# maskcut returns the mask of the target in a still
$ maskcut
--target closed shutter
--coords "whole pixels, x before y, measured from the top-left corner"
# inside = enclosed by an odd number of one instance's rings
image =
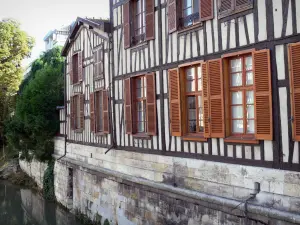
[[[203,21],[208,20],[213,18],[213,0],[200,0],[200,5],[199,3],[200,9],[199,8],[200,15],[200,21]]]
[[[170,123],[171,135],[174,136],[181,136],[182,134],[181,117],[181,113],[180,84],[180,78],[178,69],[171,69],[173,70],[169,70],[169,91],[170,111]]]
[[[168,0],[168,25],[169,33],[171,33],[177,30],[177,25],[178,27],[177,23],[178,23],[177,13],[176,0]]]
[[[95,95],[96,94],[92,93],[90,95],[90,122],[91,132],[96,132],[95,119]]]
[[[75,117],[76,111],[74,110],[76,110],[75,106],[76,108],[76,103],[75,101],[76,97],[71,97],[70,101],[71,103],[71,108],[70,106],[71,110],[71,122],[70,120],[71,124],[71,129],[74,130],[75,130],[76,126],[75,128]]]
[[[155,82],[155,73],[151,73],[151,74],[146,75],[146,88],[147,96],[146,94],[147,113],[147,131],[149,135],[156,135],[157,131],[156,122],[156,101]]]
[[[78,81],[83,81],[83,56],[82,51],[78,53]]]
[[[131,79],[129,78],[124,81],[125,84],[124,85],[125,106],[125,117],[126,133],[128,134],[132,134],[132,111],[131,88]]]
[[[208,83],[209,97],[210,105],[209,109],[210,113],[210,131],[211,137],[220,138],[224,138],[225,136],[225,129],[224,112],[223,83],[222,66],[222,62],[221,58],[216,60],[211,60],[207,62],[208,68],[208,77],[209,81]]]
[[[210,136],[210,126],[209,119],[210,121],[209,114],[209,98],[208,81],[207,64],[208,63],[202,63],[201,68],[202,66],[202,71],[203,89],[203,106],[204,124],[204,136],[205,138],[209,138]]]
[[[103,129],[104,133],[108,133],[110,132],[109,121],[109,102],[108,91],[103,91],[102,98],[103,96],[103,121],[104,119],[103,124]]]
[[[252,4],[252,0],[236,0],[235,5],[235,9],[240,9]]]
[[[226,14],[234,10],[234,0],[218,0],[218,10],[220,15]]]
[[[130,6],[129,8],[130,4],[130,1],[126,2],[123,6],[123,15],[124,31],[124,47],[125,49],[130,47]]]
[[[104,57],[104,54],[103,47],[101,47],[98,51],[98,70],[99,78],[103,78],[104,76],[104,72],[103,68],[104,62],[103,64],[104,60],[103,61]]]
[[[80,94],[82,95],[79,95],[80,106],[80,110],[79,114],[80,118],[80,128],[83,129],[84,127],[84,103],[85,97],[84,99],[84,94]]]
[[[291,92],[292,117],[293,125],[292,123],[293,129],[293,139],[296,141],[300,141],[300,88],[300,41],[299,43],[291,44],[289,46],[289,58],[290,80],[290,90],[291,88],[290,94]]]
[[[261,140],[272,140],[273,136],[272,113],[272,98],[271,83],[270,60],[270,52],[267,48],[266,50],[257,51],[253,53],[254,71],[255,95],[255,105],[256,127],[256,139]]]
[[[146,0],[146,40],[150,40],[155,38],[155,17],[154,4],[154,0]]]
[[[96,50],[93,55],[94,63],[94,79],[96,79],[98,74],[98,69],[97,65],[98,61],[98,55]]]
[[[70,80],[70,84],[73,84],[73,59],[72,61],[73,57],[71,55],[69,63],[69,70]]]

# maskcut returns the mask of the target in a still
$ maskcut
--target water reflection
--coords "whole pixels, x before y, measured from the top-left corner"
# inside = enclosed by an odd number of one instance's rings
[[[80,225],[80,223],[76,222],[74,216],[63,209],[54,203],[47,202],[39,195],[34,193],[30,190],[25,189],[21,189],[8,183],[0,182],[0,224],[3,225]]]

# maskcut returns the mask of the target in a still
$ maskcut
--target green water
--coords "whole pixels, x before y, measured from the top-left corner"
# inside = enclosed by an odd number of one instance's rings
[[[35,193],[30,190],[21,188],[10,184],[9,183],[0,181],[0,225],[82,225],[75,220],[74,216],[58,205],[52,202],[48,202],[40,195]]]

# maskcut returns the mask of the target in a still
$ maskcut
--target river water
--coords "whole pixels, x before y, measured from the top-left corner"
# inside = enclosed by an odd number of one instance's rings
[[[73,215],[58,205],[54,203],[46,201],[43,197],[35,193],[30,190],[21,188],[10,184],[9,183],[0,181],[0,225],[82,225],[76,221]]]

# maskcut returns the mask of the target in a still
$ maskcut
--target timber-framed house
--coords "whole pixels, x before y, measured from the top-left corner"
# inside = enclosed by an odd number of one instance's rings
[[[120,177],[134,187],[136,180],[132,181],[130,177],[145,179],[155,183],[155,187],[164,192],[166,186],[160,188],[158,184],[164,183],[172,187],[187,189],[240,200],[250,193],[255,182],[259,182],[264,193],[260,200],[263,205],[272,194],[285,202],[285,196],[300,197],[300,192],[291,192],[300,182],[296,184],[290,178],[300,172],[300,93],[300,1],[292,0],[110,0],[110,20],[103,20],[78,18],[62,53],[66,57],[65,108],[61,112],[61,133],[65,135],[64,156],[70,167],[77,169],[75,165],[86,166],[89,170],[98,169],[113,176],[120,172]],[[277,210],[288,210],[281,204],[274,203],[272,207]],[[63,154],[62,144],[56,151],[57,157]],[[285,183],[291,182],[290,190]],[[138,184],[144,186],[146,180]]]

